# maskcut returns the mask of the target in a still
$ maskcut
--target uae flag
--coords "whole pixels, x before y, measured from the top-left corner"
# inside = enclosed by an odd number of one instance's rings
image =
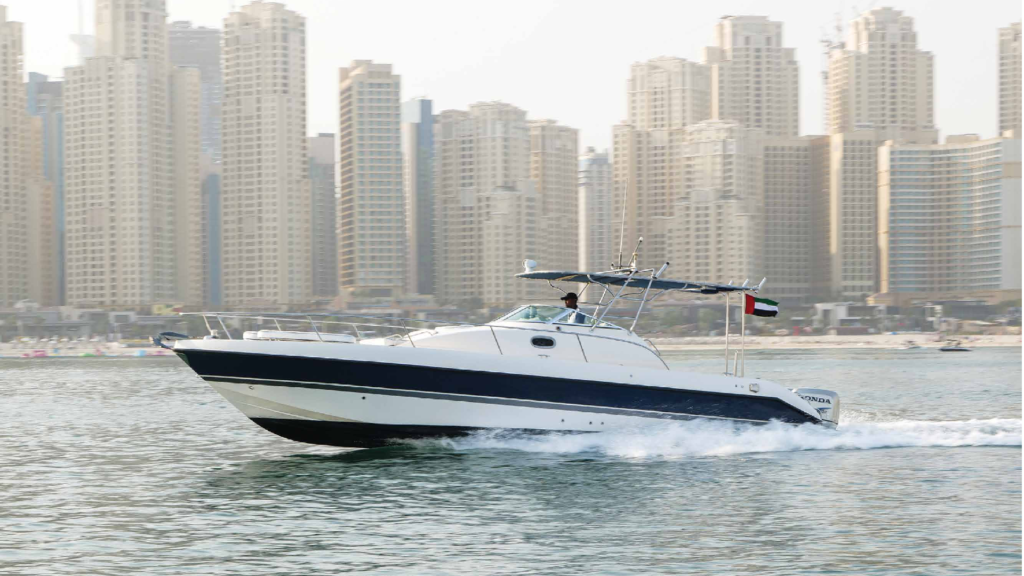
[[[745,314],[750,314],[762,317],[775,317],[778,313],[778,303],[772,300],[760,298],[756,298],[749,294],[745,294]]]

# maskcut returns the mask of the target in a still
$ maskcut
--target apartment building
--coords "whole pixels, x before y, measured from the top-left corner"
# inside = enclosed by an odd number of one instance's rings
[[[305,18],[277,3],[253,2],[228,15],[224,20],[221,201],[222,213],[222,283],[224,304],[230,307],[275,309],[306,307],[312,294],[310,262],[311,212],[306,143],[306,87]]]
[[[414,294],[434,294],[434,192],[433,188],[434,168],[434,119],[431,100],[424,98],[416,98],[402,104],[403,183],[404,187],[407,246],[407,292]]]
[[[1021,22],[1016,22],[1007,27],[999,28],[999,79],[998,83],[999,105],[999,120],[998,127],[1000,135],[1007,130],[1021,131],[1022,121],[1022,65],[1021,42]]]
[[[816,242],[826,237],[815,225],[818,221],[815,217],[816,205],[828,191],[826,163],[821,160],[828,154],[829,138],[825,136],[804,136],[789,138],[769,138],[764,143],[764,211],[763,269],[772,299],[801,304],[812,296]]]
[[[204,224],[207,220],[202,190],[202,171],[200,161],[202,124],[201,89],[201,73],[198,68],[175,67],[170,74],[170,116],[172,135],[174,175],[174,244],[176,268],[176,302],[195,307],[201,307],[210,302],[204,254]]]
[[[544,119],[528,121],[530,140],[530,176],[540,201],[537,229],[540,250],[537,255],[537,261],[544,269],[561,270],[572,270],[579,262],[579,248],[576,239],[579,228],[578,201],[578,133],[576,129],[560,125],[554,120]]]
[[[486,303],[505,304],[507,299],[519,294],[514,274],[522,270],[522,259],[531,258],[544,265],[535,249],[521,242],[535,240],[538,233],[536,220],[539,198],[530,177],[531,141],[525,110],[500,102],[484,102],[471,105],[468,111],[447,110],[436,115],[434,132],[435,164],[434,186],[436,267],[435,272],[435,294],[440,302],[476,306]],[[511,221],[526,227],[518,231],[504,223]]]
[[[43,306],[55,306],[59,304],[58,281],[59,268],[58,264],[59,254],[58,246],[56,194],[54,185],[46,177],[44,167],[44,140],[45,128],[43,118],[39,116],[27,117],[26,134],[26,156],[25,171],[26,195],[27,263],[26,267],[29,299]]]
[[[709,68],[702,64],[675,57],[661,57],[642,62],[634,63],[631,67],[627,88],[628,112],[626,123],[640,130],[647,130],[679,128],[711,118],[711,89]]]
[[[612,210],[612,165],[607,151],[599,152],[589,146],[579,160],[578,189],[578,240],[579,262],[577,269],[583,271],[595,271],[606,270],[614,260],[619,231],[619,218]]]
[[[221,162],[221,109],[223,94],[223,80],[221,68],[221,45],[222,35],[219,29],[197,26],[187,21],[175,21],[168,26],[169,60],[173,66],[192,67],[197,68],[200,73],[201,152],[212,158],[214,162]]]
[[[29,80],[26,84],[28,114],[39,118],[41,122],[39,143],[42,175],[53,190],[53,219],[52,224],[55,228],[56,264],[57,268],[55,282],[56,304],[64,304],[64,239],[65,235],[64,220],[64,127],[63,82],[51,80],[45,75],[30,71]]]
[[[913,18],[891,8],[876,8],[851,21],[845,43],[829,51],[827,93],[829,115],[827,129],[830,135],[868,128],[879,130],[883,138],[900,141],[915,136],[918,132],[934,129],[934,64],[932,54],[918,48]]]
[[[924,145],[900,144],[887,140],[878,150],[879,177],[878,188],[878,245],[880,253],[880,287],[888,301],[899,304],[928,299],[980,298],[995,302],[1021,299],[1021,139],[1009,130],[1003,137],[981,140],[975,135],[949,136],[944,144]]]
[[[761,16],[723,16],[714,30],[715,45],[704,49],[703,61],[710,69],[711,107],[711,118],[738,122],[747,127],[761,129],[766,136],[793,137],[799,134],[799,69],[794,49],[783,47],[783,24]]]
[[[309,155],[309,177],[311,185],[311,263],[313,296],[319,298],[332,298],[338,295],[338,269],[337,210],[335,176],[335,139],[332,133],[320,133],[316,136],[307,138]]]
[[[6,6],[0,6],[0,135],[0,170],[5,176],[0,182],[0,306],[9,307],[28,297],[26,207],[27,165],[29,152],[25,113],[25,90],[22,82],[23,40],[23,28],[22,23],[7,21]]]
[[[681,194],[673,204],[670,217],[656,220],[664,229],[664,240],[656,234],[652,245],[664,244],[665,261],[672,262],[667,273],[670,277],[710,281],[742,280],[746,278],[759,281],[764,271],[763,241],[764,235],[764,145],[762,132],[733,122],[711,120],[689,126],[683,130],[684,141],[679,148]]]
[[[878,290],[877,241],[877,147],[887,139],[905,143],[934,144],[938,134],[934,124],[934,75],[932,54],[919,49],[913,19],[892,8],[878,8],[866,12],[851,22],[845,43],[829,50],[826,92],[830,141],[828,212],[829,216],[829,287],[825,295],[838,298],[859,298]]]
[[[392,72],[392,65],[357,59],[347,68],[339,68],[339,151],[338,258],[339,284],[341,289],[354,295],[371,296],[398,296],[404,291],[406,267],[406,223],[401,150],[401,78]]]
[[[96,56],[65,70],[64,102],[65,118],[65,271],[67,304],[83,307],[136,308],[177,300],[172,133],[169,122],[166,17],[165,2],[157,0],[96,0]]]
[[[659,218],[672,216],[672,205],[682,194],[682,176],[678,152],[684,139],[683,128],[711,118],[711,96],[710,73],[708,66],[678,58],[663,57],[632,65],[627,86],[627,121],[613,127],[613,213],[622,216],[624,203],[624,245],[627,252],[643,236],[646,242],[640,261],[652,265],[662,262],[668,257],[664,247],[664,228],[655,224]]]

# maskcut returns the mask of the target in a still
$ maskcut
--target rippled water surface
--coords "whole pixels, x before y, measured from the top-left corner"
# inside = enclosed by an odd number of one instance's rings
[[[0,360],[0,573],[9,574],[609,574],[1021,574],[1021,350],[1003,347],[955,355],[932,351],[797,351],[749,353],[747,373],[790,385],[827,387],[843,395],[843,422],[839,430],[785,426],[750,427],[696,421],[591,435],[526,437],[486,435],[351,452],[287,442],[257,428],[174,358]],[[719,372],[725,361],[716,353],[673,353],[673,367]]]

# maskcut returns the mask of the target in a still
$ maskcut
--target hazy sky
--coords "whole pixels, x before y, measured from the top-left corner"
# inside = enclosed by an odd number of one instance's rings
[[[435,110],[463,108],[476,101],[501,100],[527,110],[530,118],[551,118],[581,130],[580,146],[609,147],[612,125],[625,118],[625,85],[631,63],[665,55],[700,61],[702,47],[710,44],[714,24],[724,15],[765,15],[784,24],[784,46],[795,48],[800,66],[801,134],[822,132],[822,56],[819,39],[834,27],[837,12],[845,25],[852,15],[869,7],[891,6],[914,18],[920,49],[931,51],[936,59],[936,122],[943,135],[973,132],[994,137],[997,127],[997,29],[1021,19],[1021,0],[974,0],[970,2],[903,0],[896,3],[819,1],[760,1],[752,0],[701,2],[690,0],[609,2],[577,1],[422,1],[290,0],[284,4],[307,18],[308,132],[337,132],[337,69],[358,58],[391,63],[403,79],[403,99],[422,95],[433,99]],[[25,69],[61,77],[74,54],[66,37],[77,30],[78,0],[0,0],[8,5],[8,19],[26,23]],[[199,25],[221,28],[223,17],[243,0],[167,0],[170,21],[187,19]],[[93,0],[80,0],[84,7],[84,30],[93,33]]]

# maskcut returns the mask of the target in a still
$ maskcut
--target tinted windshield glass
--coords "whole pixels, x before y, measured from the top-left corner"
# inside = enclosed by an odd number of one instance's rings
[[[530,305],[521,308],[497,320],[499,321],[532,322],[549,323],[567,314],[569,310],[563,307]]]

